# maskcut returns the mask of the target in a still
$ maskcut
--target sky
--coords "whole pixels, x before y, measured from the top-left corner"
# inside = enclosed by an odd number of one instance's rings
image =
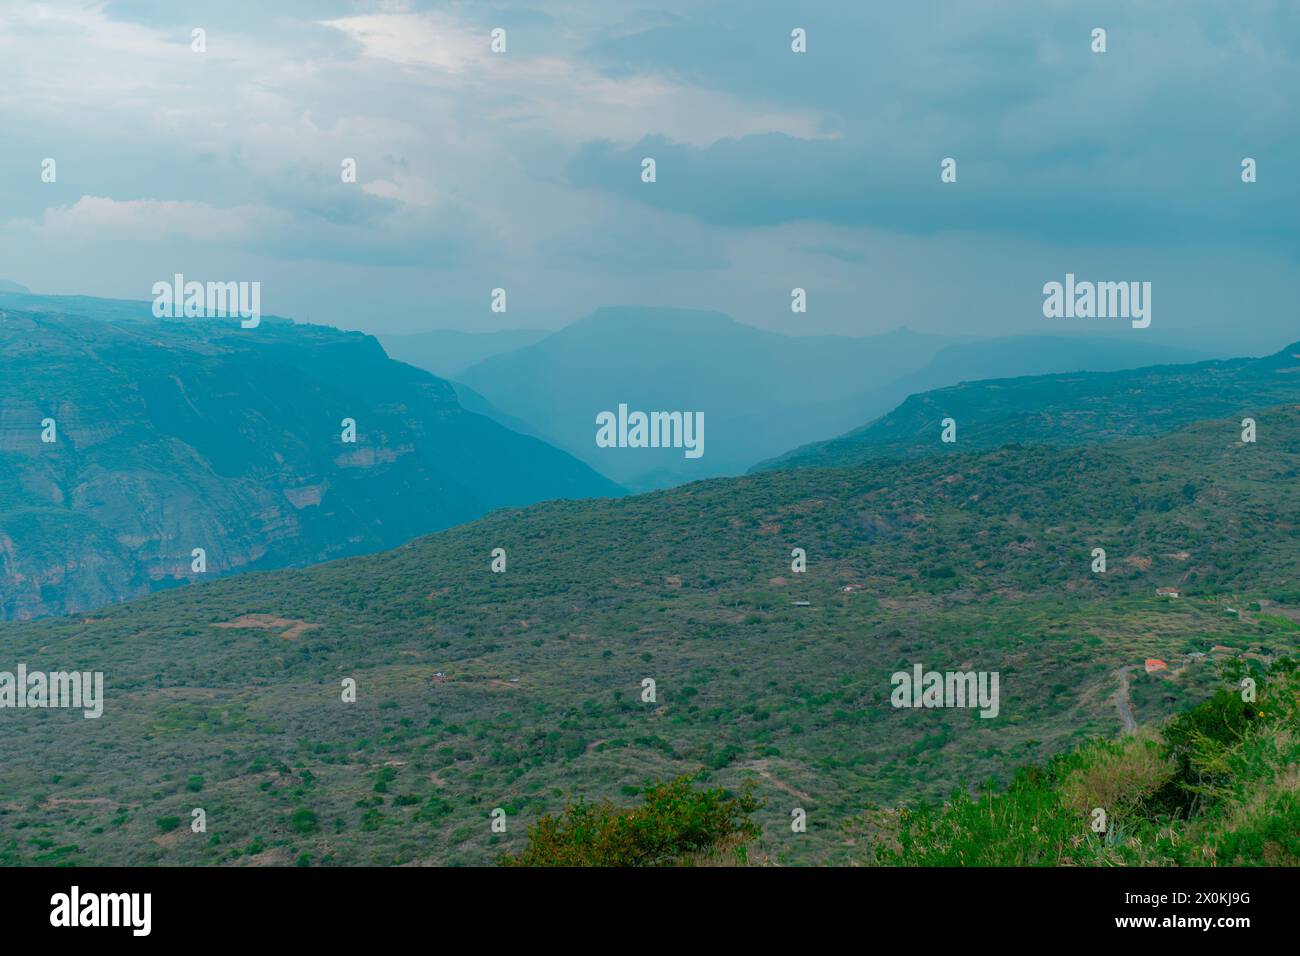
[[[1300,142],[1300,5],[1284,2],[928,2],[712,0],[505,0],[481,3],[364,2],[360,0],[0,2],[0,276],[42,293],[150,299],[152,284],[180,272],[193,279],[261,282],[263,311],[370,332],[560,327],[609,304],[720,310],[747,324],[790,334],[874,334],[898,327],[965,335],[1080,332],[1134,335],[1229,354],[1264,354],[1300,338],[1300,187],[1294,162]],[[1069,273],[1095,281],[1151,281],[1152,325],[1139,331],[1123,321],[1045,318],[1042,286]],[[807,312],[790,311],[793,287],[807,289]],[[957,182],[940,182],[940,162],[956,159]],[[1241,182],[1242,158],[1256,160],[1257,182]],[[505,314],[489,308],[496,287],[507,289]],[[656,182],[642,182],[642,158],[655,158]],[[341,181],[343,159],[356,159],[356,183]],[[793,29],[805,29],[807,53],[791,51]],[[41,181],[44,159],[56,159],[57,181]],[[506,52],[491,51],[493,29],[505,30]],[[1096,27],[1106,29],[1106,53],[1092,51]],[[192,50],[193,29],[205,30],[206,52]]]

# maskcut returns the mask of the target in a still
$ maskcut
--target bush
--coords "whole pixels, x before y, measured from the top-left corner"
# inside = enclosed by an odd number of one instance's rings
[[[759,827],[748,818],[761,806],[752,796],[752,784],[746,784],[738,795],[728,795],[724,789],[692,790],[689,776],[647,787],[640,807],[619,808],[607,800],[592,804],[582,799],[568,805],[558,816],[545,816],[528,828],[529,845],[519,855],[502,857],[502,866],[661,866],[688,864],[690,855],[734,844],[742,861],[744,845],[759,835]]]
[[[1300,670],[1285,657],[1258,681],[1256,702],[1243,701],[1240,688],[1222,689],[1205,702],[1169,720],[1154,740],[1135,735],[1118,741],[1095,740],[1040,767],[1023,767],[1004,791],[989,786],[977,797],[959,789],[942,805],[926,804],[864,816],[879,865],[1164,865],[1297,865],[1300,861],[1300,796],[1296,790],[1296,767],[1300,765]],[[1102,834],[1091,830],[1091,810],[1103,808],[1107,826]]]
[[[1174,765],[1160,741],[1138,736],[1131,736],[1116,742],[1100,742],[1082,752],[1078,766],[1064,773],[1061,788],[1063,804],[1078,813],[1081,818],[1088,817],[1094,808],[1103,807],[1110,819],[1125,816],[1141,807],[1174,777]]]

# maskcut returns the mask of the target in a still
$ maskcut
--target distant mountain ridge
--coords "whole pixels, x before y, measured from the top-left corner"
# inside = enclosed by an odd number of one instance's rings
[[[420,333],[398,334],[381,334],[377,337],[390,357],[424,369],[444,378],[455,379],[468,368],[493,356],[530,345],[551,334],[546,330],[522,329],[484,332],[470,332],[451,330],[434,330]]]
[[[785,436],[744,421],[834,399],[855,388],[849,382],[872,381],[882,366],[894,373],[922,367],[947,339],[903,329],[866,339],[837,336],[792,337],[744,325],[720,313],[690,309],[602,308],[529,346],[487,358],[457,377],[506,414],[530,423],[538,432],[628,487],[642,489],[740,471],[764,455],[790,446]],[[597,448],[595,415],[616,409],[621,402],[636,410],[704,412],[706,423],[706,452],[699,460],[686,460],[679,450]]]
[[[618,495],[621,489],[562,451],[462,409],[449,382],[391,360],[372,336],[286,322],[265,322],[254,331],[216,320],[161,322],[147,318],[148,303],[106,303],[103,318],[17,310],[0,300],[0,618],[22,618],[94,608],[193,579],[192,550],[205,549],[207,577],[241,569],[302,565],[388,547],[503,507],[552,498]],[[356,420],[356,444],[342,443],[343,419]],[[53,419],[55,442],[42,442],[43,420]]]
[[[1300,345],[1300,341],[1271,355],[1258,358],[1238,358],[1177,365],[1159,365],[1105,372],[1076,372],[967,382],[914,395],[886,414],[833,440],[807,445],[755,466],[754,472],[782,468],[854,466],[881,459],[956,453],[1014,443],[1083,445],[1124,437],[1162,434],[1199,419],[1235,414],[1246,417],[1262,408],[1300,400]],[[956,421],[957,442],[948,444],[940,442],[941,421],[947,417]]]
[[[913,393],[972,379],[1086,369],[1111,370],[1164,361],[1190,361],[1208,356],[1127,337],[1053,335],[978,339],[930,335],[903,328],[870,336],[794,336],[758,329],[716,312],[647,308],[603,308],[531,345],[495,355],[465,370],[458,379],[483,398],[482,410],[513,428],[526,421],[532,430],[634,490],[647,490],[705,477],[742,473],[757,463],[814,440],[829,439],[888,411]],[[615,410],[620,402],[633,410],[703,411],[706,423],[706,453],[698,460],[685,460],[679,452],[650,449],[606,449],[595,446],[595,414]]]

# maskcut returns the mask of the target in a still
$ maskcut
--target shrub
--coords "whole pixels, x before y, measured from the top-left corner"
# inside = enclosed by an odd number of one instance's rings
[[[528,829],[528,845],[519,855],[502,857],[502,866],[660,866],[686,864],[690,855],[733,843],[743,860],[743,846],[757,836],[760,828],[749,817],[761,806],[752,796],[752,785],[747,783],[737,795],[728,795],[724,789],[692,790],[690,777],[682,776],[672,781],[650,785],[645,789],[642,806],[623,809],[606,800],[594,804],[581,799],[568,805],[558,816],[544,816]]]
[[[1064,774],[1061,786],[1062,804],[1086,818],[1095,807],[1102,807],[1111,818],[1124,816],[1136,810],[1174,777],[1174,765],[1159,741],[1147,737],[1131,736],[1117,742],[1100,742],[1081,752],[1079,765]]]
[[[1022,767],[1004,791],[989,787],[977,797],[958,788],[943,805],[926,804],[863,816],[880,865],[1296,865],[1300,860],[1300,796],[1295,788],[1300,757],[1300,670],[1284,657],[1259,681],[1257,702],[1243,701],[1240,687],[1219,690],[1212,698],[1166,722],[1156,740],[1137,735],[1118,741],[1094,740],[1042,767]],[[1090,816],[1094,807],[1106,810],[1106,832],[1092,832]]]

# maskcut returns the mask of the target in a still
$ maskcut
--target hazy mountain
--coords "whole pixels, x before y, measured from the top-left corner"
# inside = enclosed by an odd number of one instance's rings
[[[479,333],[447,330],[435,330],[411,334],[384,334],[377,337],[390,357],[416,366],[444,378],[455,378],[466,369],[490,357],[533,344],[549,334],[546,330],[531,329],[484,332]]]
[[[94,608],[193,578],[191,550],[203,547],[210,577],[238,569],[299,565],[384,548],[502,507],[552,498],[616,494],[620,489],[566,453],[462,409],[449,383],[387,357],[375,338],[268,319],[255,331],[212,320],[158,322],[147,318],[149,305],[78,300],[95,318],[14,309],[0,301],[0,617],[14,618]],[[344,418],[356,419],[356,443],[340,440]],[[46,418],[54,421],[53,443],[42,441]]]
[[[721,314],[679,309],[604,309],[532,345],[495,356],[468,369],[459,376],[483,398],[482,412],[516,429],[520,421],[632,489],[663,487],[702,477],[741,473],[761,460],[815,440],[832,438],[886,412],[913,393],[970,379],[1079,370],[1106,370],[1206,358],[1201,354],[1121,337],[1030,336],[964,341],[916,333],[906,329],[865,337],[780,335],[740,324]],[[687,460],[680,449],[599,449],[595,443],[597,412],[616,411],[621,402],[631,411],[701,411],[705,413],[705,455]]]
[[[822,467],[852,465],[883,458],[905,458],[938,453],[951,454],[1016,442],[1084,444],[1126,436],[1160,434],[1197,419],[1233,414],[1246,417],[1277,403],[1300,401],[1300,346],[1300,342],[1269,356],[1137,368],[1108,372],[1080,372],[967,382],[913,395],[889,413],[835,439],[805,446],[757,466],[754,471],[791,467]],[[940,443],[941,420],[951,417],[957,422],[957,443]]]
[[[459,378],[503,412],[532,424],[539,432],[627,486],[641,488],[742,471],[747,465],[790,446],[790,427],[805,436],[822,433],[814,412],[804,411],[925,365],[947,339],[904,330],[863,338],[831,336],[790,337],[745,326],[719,313],[669,309],[610,308],[601,310],[529,346],[489,358],[465,371]],[[706,448],[702,457],[688,460],[681,449],[596,448],[596,415],[602,411],[616,412],[621,402],[631,411],[704,412]],[[791,423],[774,430],[767,423],[773,417]]]
[[[1197,361],[1208,357],[1192,351],[1102,337],[1022,336],[978,340],[944,346],[925,367],[902,375],[881,386],[816,405],[779,409],[737,420],[733,426],[743,431],[762,431],[769,445],[781,444],[788,450],[811,440],[833,438],[894,408],[910,395],[966,380],[1084,370],[1113,370],[1161,362]]]
[[[845,829],[868,805],[945,798],[953,786],[1007,778],[1013,768],[1119,732],[1128,716],[1143,726],[1205,698],[1221,683],[1215,660],[1294,653],[1300,633],[1300,557],[1293,519],[1300,507],[1300,409],[1259,407],[1260,443],[1241,446],[1236,416],[1194,424],[1170,435],[1078,448],[1023,446],[851,468],[775,471],[610,500],[554,502],[502,511],[389,551],[297,570],[243,575],[171,591],[85,617],[0,626],[2,646],[31,670],[74,667],[106,674],[103,718],[68,711],[10,712],[0,742],[0,864],[485,863],[522,845],[527,824],[579,794],[625,800],[649,779],[706,773],[712,786],[756,782],[767,846],[784,862],[863,862]],[[957,708],[893,708],[891,673],[914,667],[1000,674],[998,716]],[[159,836],[200,800],[219,839]],[[490,835],[485,816],[495,806],[508,812],[508,834]],[[810,808],[807,834],[791,834],[790,808]],[[329,434],[342,411],[325,396],[321,431]],[[1168,674],[1142,674],[1144,658],[1170,661]],[[791,571],[791,548],[807,549],[807,571]],[[340,702],[341,679],[356,680],[357,702]],[[508,571],[492,573],[490,551],[507,550]],[[1109,551],[1107,572],[1093,573],[1093,547]],[[642,701],[644,679],[657,682],[654,703]],[[1182,587],[1177,601],[1155,595],[1165,585]]]
[[[473,389],[461,382],[449,381],[461,406],[468,411],[484,416],[522,435],[527,435],[545,440],[530,423],[506,414]]]
[[[1034,335],[990,338],[956,344],[940,349],[925,367],[903,375],[882,387],[854,396],[852,400],[860,408],[871,407],[873,416],[889,410],[911,395],[969,381],[1084,371],[1115,371],[1157,364],[1191,363],[1216,358],[1200,352],[1118,336],[1103,337]],[[857,425],[866,419],[860,416]]]
[[[152,312],[152,302],[139,300],[119,300],[76,295],[52,295],[34,294],[13,282],[9,288],[0,288],[0,309],[18,310],[34,313],[91,316],[100,321],[155,321]],[[263,316],[263,321],[286,321],[273,316]]]

